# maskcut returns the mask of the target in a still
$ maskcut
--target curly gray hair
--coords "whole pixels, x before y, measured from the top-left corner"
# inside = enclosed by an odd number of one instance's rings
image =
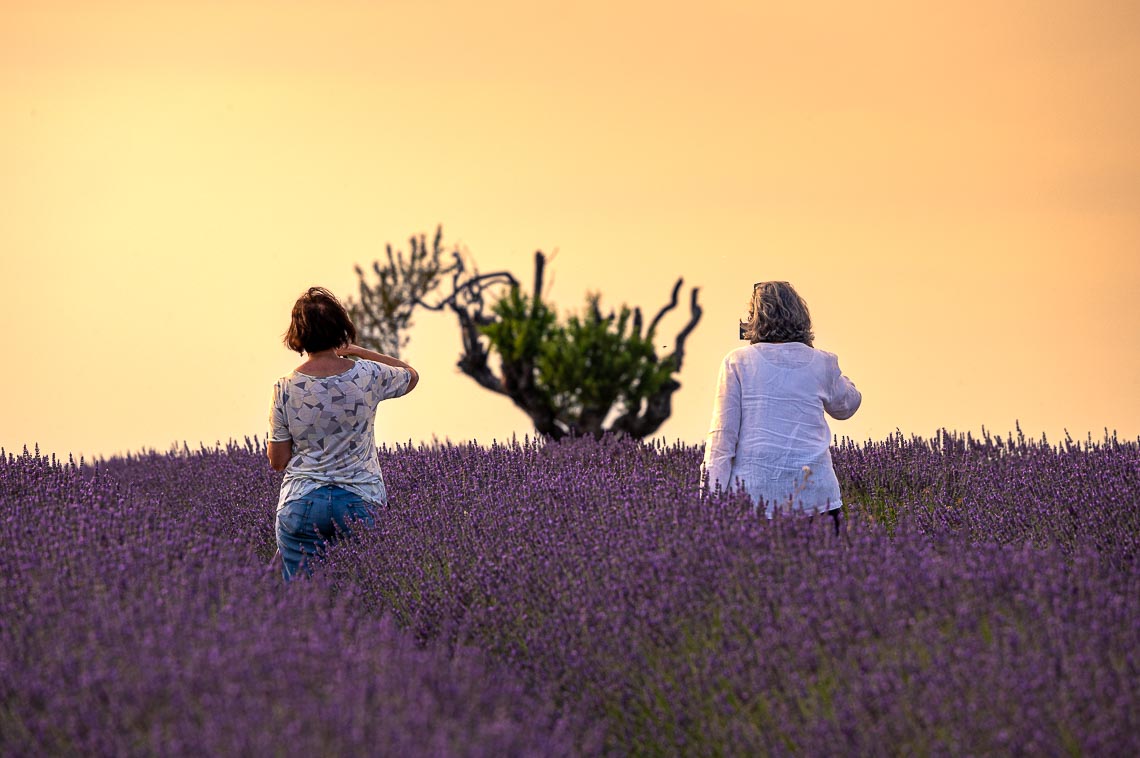
[[[774,343],[797,342],[812,346],[814,338],[809,310],[805,301],[787,281],[770,281],[756,283],[750,303],[748,318],[739,322],[744,338],[754,344],[758,342]]]

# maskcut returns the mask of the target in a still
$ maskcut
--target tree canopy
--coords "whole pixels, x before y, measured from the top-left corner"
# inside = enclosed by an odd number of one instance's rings
[[[363,345],[396,356],[409,342],[414,309],[453,312],[461,335],[460,370],[488,390],[507,396],[529,416],[540,434],[555,439],[568,435],[602,436],[607,431],[640,439],[655,432],[671,413],[671,396],[681,385],[673,376],[681,370],[685,340],[701,318],[697,287],[690,292],[690,319],[673,340],[673,350],[663,358],[656,353],[656,327],[665,314],[676,307],[683,280],[678,278],[669,303],[662,307],[644,331],[641,310],[623,305],[616,311],[602,314],[600,293],[587,293],[584,311],[561,322],[542,294],[546,258],[541,251],[535,253],[534,287],[528,296],[510,271],[481,274],[472,266],[470,272],[461,249],[452,249],[450,263],[443,263],[442,227],[438,227],[429,250],[426,235],[410,237],[411,253],[407,256],[386,246],[387,263],[373,262],[371,282],[358,265],[359,299],[349,298],[348,306]],[[498,374],[487,363],[492,350],[499,360]]]

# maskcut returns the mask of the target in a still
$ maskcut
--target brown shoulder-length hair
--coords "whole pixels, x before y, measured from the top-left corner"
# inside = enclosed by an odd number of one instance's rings
[[[299,353],[312,353],[353,344],[358,336],[345,308],[333,294],[323,287],[311,287],[300,296],[293,307],[290,326],[284,336],[283,342],[289,349]]]
[[[814,335],[809,311],[805,301],[788,282],[778,281],[758,282],[754,287],[747,319],[740,321],[743,337],[753,343],[759,342],[774,343],[799,342],[813,347]]]

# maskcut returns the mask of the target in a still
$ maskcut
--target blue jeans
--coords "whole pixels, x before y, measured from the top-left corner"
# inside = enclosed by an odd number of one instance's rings
[[[303,569],[306,576],[311,575],[308,557],[322,553],[327,543],[352,535],[350,524],[355,521],[369,528],[375,525],[375,513],[371,505],[354,494],[337,486],[325,485],[298,499],[289,501],[276,513],[276,536],[283,563],[283,575],[286,582],[296,578]]]

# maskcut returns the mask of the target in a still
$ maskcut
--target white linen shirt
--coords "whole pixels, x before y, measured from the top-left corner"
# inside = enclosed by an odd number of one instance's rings
[[[860,406],[861,394],[839,368],[836,355],[797,342],[787,343],[756,343],[728,352],[720,367],[712,417],[701,469],[701,489],[731,489],[740,481],[757,506],[770,518],[777,507],[789,507],[819,513],[842,506],[842,501],[830,454],[831,435],[824,412],[837,419],[848,419]]]

